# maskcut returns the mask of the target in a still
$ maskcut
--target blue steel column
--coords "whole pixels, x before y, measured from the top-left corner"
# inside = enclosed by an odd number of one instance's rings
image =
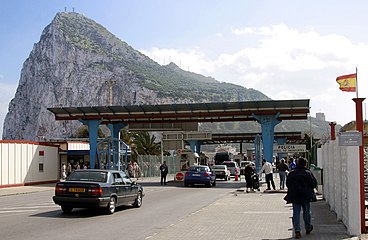
[[[286,142],[287,138],[277,138],[276,141],[278,145],[284,145]],[[283,152],[282,154],[282,152],[278,152],[277,155],[278,155],[278,159],[281,160]]]
[[[280,114],[281,113],[278,113],[274,115],[258,115],[252,114],[253,117],[261,124],[262,132],[262,138],[264,155],[264,159],[268,162],[272,163],[273,157],[273,150],[274,132],[274,128],[277,124],[281,122],[278,118]]]
[[[113,169],[117,169],[120,170],[119,152],[119,135],[120,129],[121,129],[127,126],[127,124],[119,123],[114,123],[112,124],[108,124],[108,127],[110,130],[112,138],[112,142],[113,160]]]
[[[200,143],[201,145],[200,141],[196,140],[189,140],[190,147],[193,153],[195,152],[199,153],[200,151],[200,145],[201,147]]]
[[[93,169],[95,168],[95,164],[97,153],[97,146],[98,130],[101,120],[80,120],[83,124],[88,126],[89,135],[90,151],[90,168]]]

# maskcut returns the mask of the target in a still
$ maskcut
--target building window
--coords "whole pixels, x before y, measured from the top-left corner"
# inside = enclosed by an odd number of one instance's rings
[[[44,170],[44,164],[43,163],[39,163],[39,172],[43,172]]]

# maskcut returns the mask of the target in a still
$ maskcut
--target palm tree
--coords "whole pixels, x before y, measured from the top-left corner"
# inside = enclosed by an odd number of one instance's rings
[[[133,161],[137,161],[137,158],[138,154],[136,146],[134,142],[135,136],[135,134],[124,129],[123,128],[120,132],[120,139],[126,144],[130,146],[131,154],[131,160]]]
[[[135,135],[135,137],[134,142],[136,146],[137,150],[137,153],[141,155],[160,155],[161,153],[160,143],[156,143],[156,138],[154,135],[150,136],[148,132],[140,132]]]

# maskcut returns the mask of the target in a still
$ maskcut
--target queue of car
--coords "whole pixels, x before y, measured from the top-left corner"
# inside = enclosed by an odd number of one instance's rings
[[[99,169],[79,169],[72,172],[65,181],[61,181],[56,184],[53,199],[54,203],[60,205],[61,209],[64,213],[71,213],[74,208],[103,208],[107,214],[113,214],[118,206],[126,205],[130,205],[137,208],[141,207],[144,194],[143,187],[134,181],[123,171]],[[207,187],[215,187],[217,179],[222,179],[226,181],[230,180],[230,176],[240,175],[240,169],[237,162],[233,161],[225,161],[218,165],[208,166],[197,165],[189,167],[184,176],[183,182],[185,187],[197,185],[204,185]]]
[[[236,161],[229,160],[231,161],[223,161],[222,163],[211,166],[212,167],[206,166],[193,166],[189,168],[184,177],[184,186],[197,185],[204,185],[208,187],[215,186],[216,184],[216,179],[222,179],[229,182],[231,176],[236,176],[240,177],[241,173],[241,169]],[[244,169],[247,164],[251,164],[251,161],[240,161]]]

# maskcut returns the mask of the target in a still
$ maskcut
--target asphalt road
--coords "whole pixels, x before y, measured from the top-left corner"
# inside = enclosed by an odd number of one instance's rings
[[[232,194],[234,190],[244,185],[244,182],[234,182],[233,180],[229,182],[219,181],[215,188],[197,187],[185,188],[181,185],[170,183],[166,186],[160,186],[155,183],[143,183],[145,194],[142,207],[138,209],[130,207],[126,207],[118,208],[116,212],[112,215],[106,215],[101,211],[97,211],[82,209],[77,209],[73,210],[72,214],[63,214],[59,207],[52,202],[53,190],[34,193],[1,197],[0,200],[0,234],[2,240],[19,239],[34,240],[55,239],[53,240],[80,239],[87,239],[91,240],[98,239],[128,239],[132,240],[137,239],[148,239],[188,216],[196,212],[220,198],[228,194]]]

